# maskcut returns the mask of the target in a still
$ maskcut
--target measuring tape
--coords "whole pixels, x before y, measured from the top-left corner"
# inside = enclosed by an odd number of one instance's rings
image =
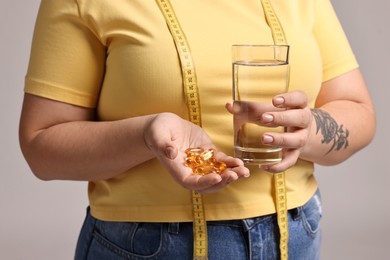
[[[270,0],[261,0],[267,22],[271,29],[273,38],[275,45],[284,45],[287,43],[284,31],[270,2]]]
[[[180,59],[183,78],[184,87],[186,98],[187,104],[189,111],[190,121],[195,124],[201,126],[201,115],[198,89],[195,69],[189,45],[187,40],[176,16],[171,5],[169,0],[156,0],[164,16],[170,31],[173,37]]]
[[[284,171],[280,173],[274,174],[275,198],[276,207],[277,215],[277,220],[279,229],[280,237],[280,246],[279,244],[280,252],[280,260],[288,260],[288,219],[287,212],[288,214],[287,207],[287,197],[285,181],[285,176]]]
[[[195,124],[201,126],[201,116],[198,87],[197,82],[195,69],[189,45],[184,33],[175,14],[172,6],[169,0],[156,0],[157,3],[165,19],[175,43],[179,56],[182,71],[184,88],[189,114],[190,121]],[[203,196],[192,190],[192,207],[194,222],[193,221],[194,243],[194,260],[200,260],[208,259],[208,247],[207,226],[204,209]],[[288,230],[287,207],[287,201],[285,179],[285,175],[283,171],[282,173],[274,174],[275,199],[278,222],[278,226],[280,231],[280,250],[281,260],[288,260]],[[261,0],[266,18],[271,29],[275,44],[286,44],[284,32],[269,0]]]
[[[280,173],[274,174],[273,178],[275,191],[275,200],[277,216],[277,220],[279,229],[280,237],[279,245],[280,253],[280,260],[288,260],[288,225],[287,196],[285,178],[285,172]],[[284,31],[269,0],[261,0],[267,22],[271,29],[274,42],[277,45],[284,45],[287,43]]]
[[[195,124],[201,126],[201,115],[199,98],[199,94],[195,69],[189,45],[187,40],[176,16],[169,0],[156,0],[163,14],[175,43],[180,59],[185,93],[189,114],[190,121]],[[194,243],[194,251],[193,255],[195,260],[203,260],[208,259],[208,245],[207,226],[204,209],[203,196],[195,191],[192,191],[192,207],[194,222],[193,221]]]

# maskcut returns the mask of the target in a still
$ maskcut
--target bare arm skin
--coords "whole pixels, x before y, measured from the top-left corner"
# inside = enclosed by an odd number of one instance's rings
[[[249,177],[249,171],[240,160],[227,156],[222,153],[217,154],[218,160],[226,163],[228,167],[221,175],[211,174],[205,176],[193,175],[190,169],[184,165],[185,156],[184,152],[187,147],[194,147],[215,148],[203,129],[171,113],[163,113],[114,121],[100,122],[94,121],[94,110],[75,106],[27,94],[24,100],[20,122],[19,138],[22,151],[34,174],[39,178],[45,180],[61,179],[68,180],[102,180],[112,178],[150,159],[157,158],[179,184],[188,189],[196,190],[202,193],[216,192],[242,177]]]
[[[143,136],[143,128],[154,116],[148,116],[110,122],[93,122],[94,116],[94,110],[67,104],[27,94],[24,100],[20,122],[20,142],[23,153],[32,170],[38,178],[46,180],[55,179],[91,180],[108,179],[154,157],[153,153],[145,146]]]
[[[310,135],[310,140],[307,145],[302,151],[301,158],[313,161],[319,164],[326,165],[333,165],[342,162],[359,150],[363,148],[370,143],[374,136],[376,129],[376,118],[374,108],[370,98],[366,84],[359,70],[357,69],[324,83],[316,101],[316,109],[312,110],[313,117]]]

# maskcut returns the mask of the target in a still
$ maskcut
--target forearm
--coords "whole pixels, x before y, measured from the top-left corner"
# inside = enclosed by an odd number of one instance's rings
[[[41,179],[47,180],[56,179],[79,180],[98,180],[111,178],[133,167],[153,158],[154,156],[144,143],[143,133],[145,125],[150,121],[153,116],[141,117],[109,122],[72,121],[59,124],[38,131],[28,139],[21,139],[21,146],[24,154],[34,174]]]
[[[306,160],[323,165],[334,165],[344,161],[356,152],[369,144],[373,137],[375,132],[375,113],[371,105],[345,100],[333,101],[326,104],[317,109],[312,109],[312,114],[313,118],[310,130],[310,136],[306,146],[302,150],[300,158]]]

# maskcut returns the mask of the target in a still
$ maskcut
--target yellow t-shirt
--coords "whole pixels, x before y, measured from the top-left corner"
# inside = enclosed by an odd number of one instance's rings
[[[178,56],[171,34],[155,1],[135,0],[93,0],[42,0],[35,31],[29,67],[26,79],[25,92],[80,106],[96,108],[98,120],[114,120],[163,112],[172,112],[188,119]],[[199,87],[203,127],[218,148],[228,154],[233,153],[233,140],[232,117],[224,108],[225,103],[231,99],[231,45],[236,44],[273,44],[271,32],[266,22],[260,0],[243,1],[201,0],[171,0],[173,7],[189,42],[196,68]],[[290,56],[291,76],[289,90],[305,90],[312,107],[322,83],[357,67],[357,63],[329,0],[303,0],[299,1],[271,1],[286,34],[287,41],[291,47]],[[154,159],[133,168],[110,180],[89,182],[89,197],[92,214],[99,219],[117,221],[192,221],[191,192],[178,185],[164,169],[158,160]],[[276,211],[272,197],[272,175],[255,167],[251,167],[251,177],[235,182],[222,191],[204,196],[206,218],[210,220],[233,219],[265,215]],[[317,189],[312,162],[300,160],[294,167],[286,172],[286,178],[289,209],[303,205]]]

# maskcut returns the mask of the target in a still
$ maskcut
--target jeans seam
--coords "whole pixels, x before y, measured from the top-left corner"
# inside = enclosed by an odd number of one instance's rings
[[[121,257],[131,260],[139,259],[140,260],[149,259],[147,260],[155,259],[159,259],[159,255],[163,254],[164,251],[163,242],[165,240],[165,236],[162,234],[164,233],[162,228],[160,228],[160,238],[161,236],[160,244],[158,248],[158,250],[151,255],[145,256],[139,255],[126,250],[116,245],[95,230],[92,235],[100,245],[104,246],[105,248],[118,255]]]

